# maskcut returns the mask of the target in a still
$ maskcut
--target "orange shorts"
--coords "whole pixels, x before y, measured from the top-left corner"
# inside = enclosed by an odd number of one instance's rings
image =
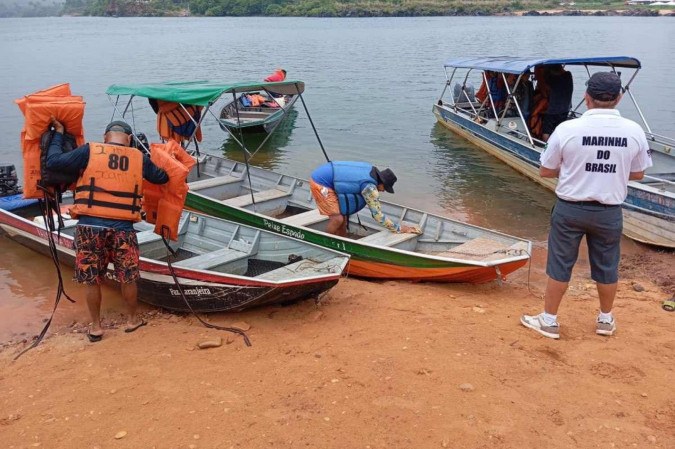
[[[311,193],[314,199],[320,214],[329,216],[334,215],[340,215],[339,202],[336,194],[334,190],[320,185],[311,179],[310,184]]]

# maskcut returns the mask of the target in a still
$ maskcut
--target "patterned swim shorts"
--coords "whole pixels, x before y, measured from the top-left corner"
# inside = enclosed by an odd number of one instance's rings
[[[339,202],[336,194],[334,190],[321,185],[310,179],[310,188],[311,192],[320,214],[329,216],[334,215],[341,215],[340,213]]]
[[[136,232],[130,231],[116,231],[116,229],[91,226],[78,225],[75,238],[76,254],[75,280],[79,283],[90,285],[100,284],[104,280],[109,262],[114,264],[114,278],[121,283],[131,283],[139,278],[139,251]]]

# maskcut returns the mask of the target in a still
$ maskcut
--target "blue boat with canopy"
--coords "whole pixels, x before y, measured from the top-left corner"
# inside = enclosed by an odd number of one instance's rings
[[[495,56],[454,58],[444,64],[446,82],[440,97],[433,106],[433,112],[441,125],[460,135],[528,177],[554,191],[556,180],[539,177],[539,160],[546,143],[537,122],[540,103],[533,81],[540,84],[537,75],[552,66],[561,66],[572,73],[577,95],[570,105],[567,119],[579,118],[585,110],[583,95],[586,80],[596,71],[611,71],[617,73],[623,81],[624,98],[620,106],[632,103],[633,109],[628,111],[620,107],[623,113],[639,122],[644,130],[652,152],[653,166],[648,169],[642,181],[629,181],[627,198],[623,205],[624,217],[624,234],[633,240],[660,247],[675,249],[675,139],[655,133],[647,121],[632,91],[632,85],[642,66],[638,58],[627,56],[605,56],[561,58]],[[497,84],[500,92],[496,93]]]

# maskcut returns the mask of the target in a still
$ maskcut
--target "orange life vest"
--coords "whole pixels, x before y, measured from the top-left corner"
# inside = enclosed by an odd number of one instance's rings
[[[143,190],[142,174],[143,170],[143,155],[139,150],[128,147],[99,143],[89,143],[90,152],[88,165],[77,181],[74,204],[69,213],[75,218],[84,215],[113,219],[136,221],[140,221],[141,202]]]
[[[81,96],[72,96],[69,84],[62,84],[27,95],[15,101],[25,117],[24,127],[21,132],[21,141],[24,170],[24,198],[43,198],[43,193],[38,187],[41,177],[41,155],[40,142],[41,136],[49,129],[52,115],[64,125],[65,131],[75,137],[76,144],[81,146],[84,142],[83,116],[85,104]]]
[[[164,228],[168,228],[170,239],[175,241],[178,237],[178,226],[183,209],[188,190],[187,177],[195,161],[177,142],[171,140],[165,144],[154,143],[150,145],[151,155],[151,161],[156,165],[166,171],[170,181],[162,185],[156,185],[144,180],[144,195],[143,208],[146,214],[146,221],[155,224],[154,232],[161,235]]]
[[[197,127],[195,133],[195,122],[199,122],[203,107],[190,105],[182,105],[178,103],[157,100],[158,109],[157,114],[157,128],[159,136],[166,140],[175,140],[179,142],[192,138],[193,132],[197,141],[202,141],[202,136],[201,127]]]
[[[286,74],[280,69],[276,69],[273,74],[270,75],[263,80],[266,82],[280,82],[285,80],[286,76]]]
[[[254,107],[257,107],[263,104],[266,100],[266,98],[259,94],[250,94],[249,97],[251,101],[251,105]]]

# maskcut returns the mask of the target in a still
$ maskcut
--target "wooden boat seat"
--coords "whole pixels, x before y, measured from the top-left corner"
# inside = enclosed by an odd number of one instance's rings
[[[267,190],[254,193],[256,203],[260,203],[282,198],[286,196],[290,196],[289,192],[275,188]],[[237,197],[221,201],[225,205],[237,207],[245,207],[253,204],[250,193]]]
[[[224,176],[220,176],[196,181],[189,183],[189,190],[193,191],[197,191],[209,188],[216,187],[232,183],[240,182],[243,178],[228,175]]]
[[[214,267],[245,258],[249,257],[248,253],[229,248],[224,248],[217,250],[180,261],[173,264],[176,267],[192,269],[208,270]]]
[[[243,119],[252,118],[261,119],[259,118],[264,118],[270,115],[271,114],[267,112],[253,111],[243,111],[239,113],[239,117]],[[232,120],[236,121],[237,117],[236,113],[231,115],[232,116],[230,116],[226,118]]]
[[[327,219],[329,218],[325,215],[321,215],[318,209],[314,209],[309,211],[287,217],[279,220],[289,225],[296,226],[309,226]]]
[[[315,275],[317,272],[324,273],[335,267],[335,273],[339,269],[341,262],[341,258],[337,257],[323,262],[316,262],[306,259],[290,264],[262,274],[256,277],[266,280],[279,281],[287,280],[290,278],[295,278]]]
[[[155,233],[153,229],[151,229],[136,233],[139,246],[145,244],[155,242],[161,240],[161,236]]]
[[[505,243],[487,238],[478,237],[461,244],[451,249],[434,255],[446,257],[478,261],[482,261],[497,260],[506,257],[505,251],[510,248]],[[520,242],[511,247],[513,249],[520,249]]]
[[[409,233],[396,233],[388,230],[384,230],[379,232],[362,238],[357,241],[364,242],[373,245],[389,247],[392,247],[396,245],[419,237],[419,234]]]

